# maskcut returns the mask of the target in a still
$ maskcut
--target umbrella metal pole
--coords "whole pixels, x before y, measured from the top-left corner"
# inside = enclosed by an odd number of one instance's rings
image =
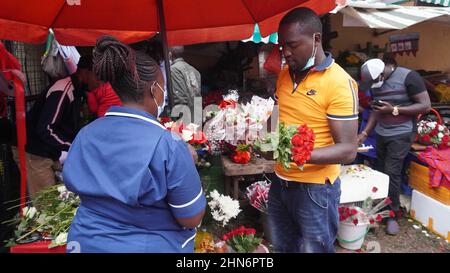
[[[169,101],[169,107],[171,111],[174,105],[173,96],[173,91],[171,75],[169,57],[168,45],[166,28],[164,10],[163,4],[163,0],[157,0],[158,12],[159,21],[162,39],[163,50],[165,66],[166,74],[167,85],[167,89]]]

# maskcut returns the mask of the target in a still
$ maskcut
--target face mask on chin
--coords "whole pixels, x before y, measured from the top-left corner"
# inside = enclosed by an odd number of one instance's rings
[[[384,79],[383,81],[380,77],[380,80],[377,82],[372,84],[371,87],[372,88],[380,88],[384,83]]]
[[[315,34],[313,34],[313,49],[311,57],[310,57],[305,65],[301,70],[301,71],[305,71],[305,70],[309,69],[314,66],[315,62],[316,52],[317,52],[317,48],[315,44]]]

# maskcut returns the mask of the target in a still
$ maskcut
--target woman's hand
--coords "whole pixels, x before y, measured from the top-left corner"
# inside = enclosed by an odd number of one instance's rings
[[[198,155],[196,151],[191,145],[187,144],[188,146],[188,148],[190,152],[194,162],[195,164],[198,160]]]

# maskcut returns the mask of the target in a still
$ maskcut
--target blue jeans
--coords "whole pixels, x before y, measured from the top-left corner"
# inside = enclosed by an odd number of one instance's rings
[[[315,184],[291,182],[286,181],[274,176],[269,194],[268,208],[269,216],[269,222],[272,238],[272,243],[276,252],[289,253],[335,253],[334,244],[337,234],[339,219],[338,209],[341,192],[339,178],[332,184],[328,182],[325,184]]]

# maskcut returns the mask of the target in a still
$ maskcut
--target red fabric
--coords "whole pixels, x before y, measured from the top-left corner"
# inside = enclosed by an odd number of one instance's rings
[[[157,0],[135,0],[131,1],[115,0],[98,0],[94,1],[76,0],[28,0],[22,5],[17,5],[17,0],[0,0],[0,39],[5,39],[36,43],[45,43],[48,29],[52,28],[55,33],[55,37],[61,44],[76,45],[94,45],[97,37],[102,34],[112,34],[124,42],[130,43],[146,39],[161,31],[158,17]],[[308,7],[320,14],[324,14],[335,8],[335,0],[213,0],[192,0],[188,1],[170,0],[163,0],[163,6],[169,45],[183,45],[197,43],[246,39],[252,35],[255,23],[258,23],[263,37],[277,31],[279,21],[285,13],[293,8],[301,6]],[[120,14],[120,20],[117,19]]]
[[[361,106],[365,109],[369,108],[371,99],[372,99],[371,96],[369,96],[365,95],[365,93],[361,91],[358,91],[358,97],[360,105]]]
[[[66,247],[64,246],[60,246],[53,248],[49,249],[48,246],[51,242],[52,241],[38,241],[32,243],[26,244],[22,244],[14,246],[10,248],[10,253],[66,253]]]
[[[103,117],[107,111],[111,106],[121,106],[122,102],[113,89],[109,83],[105,83],[96,89],[87,93],[87,100],[89,111],[97,115],[97,117]]]
[[[12,54],[7,51],[3,44],[3,43],[0,42],[0,71],[8,70],[12,69],[21,70],[21,66],[19,62]],[[5,117],[7,112],[7,102],[6,98],[7,98],[6,94],[0,92],[0,117]]]
[[[446,187],[450,189],[450,147],[442,150],[438,150],[433,147],[428,147],[425,151],[419,154],[418,158],[422,161],[428,164],[429,168],[429,181],[430,187],[435,187],[442,186]]]
[[[270,72],[274,73],[278,75],[280,73],[281,69],[281,57],[279,48],[276,45],[269,54],[264,64],[264,69]]]

